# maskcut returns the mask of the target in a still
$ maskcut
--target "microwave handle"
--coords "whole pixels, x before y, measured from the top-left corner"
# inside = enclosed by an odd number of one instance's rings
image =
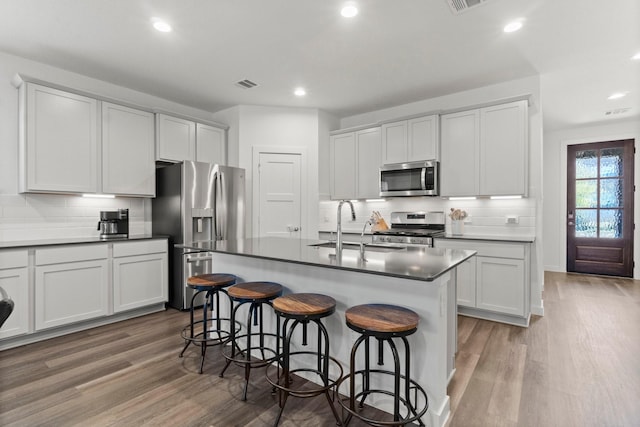
[[[422,190],[426,190],[426,173],[427,167],[423,167],[422,169],[421,167],[421,184]]]

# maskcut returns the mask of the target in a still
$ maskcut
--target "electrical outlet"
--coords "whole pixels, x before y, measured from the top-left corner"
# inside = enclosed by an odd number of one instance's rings
[[[514,215],[507,215],[505,218],[505,224],[518,224],[519,222],[519,217]]]

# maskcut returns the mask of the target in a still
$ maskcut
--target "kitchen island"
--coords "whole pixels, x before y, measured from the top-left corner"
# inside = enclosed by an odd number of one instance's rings
[[[345,325],[344,313],[351,306],[369,303],[384,303],[400,305],[414,310],[421,317],[418,331],[409,338],[412,354],[412,376],[427,392],[430,408],[422,420],[429,426],[444,426],[451,409],[446,387],[453,373],[456,344],[456,266],[475,255],[474,251],[418,247],[380,246],[366,246],[363,253],[356,245],[354,249],[344,248],[341,254],[336,254],[336,249],[318,241],[276,238],[257,238],[228,241],[205,241],[176,245],[183,248],[212,252],[214,272],[235,274],[243,281],[273,281],[284,285],[285,293],[300,292],[311,292],[329,295],[337,301],[336,313],[324,321],[331,338],[331,352],[347,371],[350,352],[357,335]],[[366,402],[389,412],[389,400],[377,399]],[[393,358],[385,353],[383,369],[390,369],[388,364]],[[267,323],[275,324],[272,317]]]

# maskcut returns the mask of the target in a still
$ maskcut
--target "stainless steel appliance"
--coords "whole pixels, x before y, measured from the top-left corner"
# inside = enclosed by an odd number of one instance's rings
[[[169,267],[170,280],[169,297],[169,305],[178,309],[185,309],[189,307],[193,291],[186,286],[186,279],[193,275],[214,272],[225,272],[222,266],[212,266],[210,255],[204,252],[174,248],[174,244],[212,240],[238,239],[244,237],[245,211],[245,173],[244,169],[199,162],[185,161],[185,162],[158,168],[156,172],[156,197],[152,202],[152,230],[154,234],[170,236]],[[198,306],[203,301],[197,301]]]
[[[439,193],[439,162],[432,160],[425,161],[390,164],[385,165],[380,168],[380,197],[403,196],[437,196]]]
[[[391,225],[388,230],[374,231],[373,238],[373,243],[401,243],[407,245],[411,245],[433,247],[433,238],[444,235],[445,229],[445,215],[443,211],[434,211],[430,212],[391,212]]]
[[[129,232],[129,209],[119,209],[115,211],[100,211],[100,221],[98,222],[97,229],[100,233],[100,239],[104,240],[128,238]]]

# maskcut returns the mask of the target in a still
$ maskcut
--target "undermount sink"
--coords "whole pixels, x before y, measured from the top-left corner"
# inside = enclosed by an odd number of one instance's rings
[[[365,251],[374,252],[388,252],[405,250],[406,246],[394,244],[364,243],[364,247]],[[343,250],[360,250],[360,243],[350,242],[343,242]],[[332,241],[320,243],[308,245],[312,247],[335,248],[336,246],[336,242]]]

